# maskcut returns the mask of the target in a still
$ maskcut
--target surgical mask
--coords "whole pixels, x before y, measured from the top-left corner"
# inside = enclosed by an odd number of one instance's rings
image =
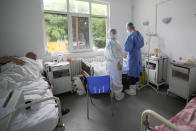
[[[110,36],[112,40],[116,40],[117,39],[117,35],[116,34],[112,34],[111,32]]]
[[[133,32],[135,31],[131,31],[127,30],[127,33],[128,35],[132,33]]]
[[[131,33],[128,29],[127,32],[127,34],[130,34]]]

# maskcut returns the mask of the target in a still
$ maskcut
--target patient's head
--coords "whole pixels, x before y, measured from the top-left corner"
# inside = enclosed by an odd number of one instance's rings
[[[31,59],[36,60],[37,59],[37,55],[33,52],[28,52],[26,55],[26,57]]]

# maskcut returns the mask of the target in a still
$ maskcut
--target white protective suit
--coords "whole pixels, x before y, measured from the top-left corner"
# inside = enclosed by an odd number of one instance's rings
[[[110,38],[107,43],[105,49],[104,54],[106,61],[106,67],[107,71],[111,78],[112,87],[111,90],[113,91],[115,99],[118,100],[120,100],[124,98],[124,93],[122,93],[123,88],[122,81],[122,67],[120,70],[119,65],[119,64],[122,65],[123,57],[123,51],[116,39],[116,36],[111,33],[110,34]]]

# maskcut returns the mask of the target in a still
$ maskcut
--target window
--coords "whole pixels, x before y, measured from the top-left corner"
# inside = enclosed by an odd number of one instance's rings
[[[107,16],[107,5],[100,4],[94,3],[92,3],[92,14],[94,15],[98,15]]]
[[[57,53],[55,52],[82,51],[90,50],[93,48],[104,48],[106,43],[106,35],[108,24],[108,4],[101,2],[95,2],[84,0],[43,0],[44,4],[44,11],[45,27],[47,42],[47,48],[48,52]]]
[[[65,0],[44,0],[44,9],[46,10],[61,11],[67,11],[67,1]]]
[[[106,18],[102,18],[92,17],[92,24],[93,40],[93,47],[96,48],[104,48],[106,44],[106,34],[107,20]]]
[[[67,15],[55,14],[49,13],[45,13],[44,15],[46,28],[47,44],[47,48],[49,52],[64,52],[68,51],[68,28],[67,19]]]
[[[89,14],[89,2],[82,1],[80,0],[81,1],[77,0],[69,0],[70,6],[70,12],[76,13],[80,13]]]
[[[88,17],[84,17],[72,16],[72,27],[73,43],[73,49],[88,49],[90,48],[89,39],[89,21]]]

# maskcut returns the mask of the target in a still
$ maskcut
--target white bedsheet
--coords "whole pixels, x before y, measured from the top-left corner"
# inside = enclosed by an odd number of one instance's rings
[[[12,121],[10,127],[9,131],[53,131],[55,128],[58,122],[58,108],[55,107],[56,103],[52,100],[50,100],[37,105],[31,107],[31,109],[27,110],[23,110],[19,111]],[[45,96],[51,97],[53,96],[50,90],[47,90],[47,94],[46,92]]]
[[[94,68],[94,76],[101,76],[108,75],[106,67],[106,61],[100,62],[95,61],[91,61],[89,64]],[[124,58],[123,61],[122,73],[125,74],[127,74],[127,59]]]
[[[108,74],[106,68],[106,62],[104,61],[105,62],[100,62],[94,61],[89,64],[94,68],[94,76],[103,76]]]
[[[25,57],[21,58],[21,59],[25,61],[25,65],[21,66],[13,63],[6,64],[3,68],[4,69],[2,73],[0,73],[0,88],[8,90],[13,89],[19,89],[23,91],[25,101],[30,101],[37,100],[50,97],[53,97],[52,91],[48,89],[48,82],[44,81],[41,75],[41,72],[43,68],[40,63],[40,61],[35,61]],[[19,130],[22,131],[34,131],[38,130],[43,131],[53,131],[56,126],[58,122],[58,108],[55,108],[56,104],[54,100],[50,100],[36,105],[31,107],[31,109],[27,110],[22,110],[18,112],[17,113],[10,124],[10,130],[13,131]]]

